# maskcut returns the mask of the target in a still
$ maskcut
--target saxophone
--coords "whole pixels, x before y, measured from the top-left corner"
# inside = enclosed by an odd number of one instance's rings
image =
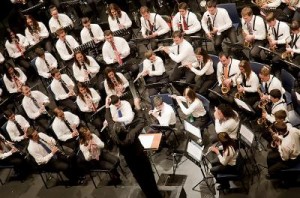
[[[286,51],[281,54],[281,58],[284,60],[286,60],[290,62],[291,62],[292,57],[292,53],[288,51]],[[290,46],[286,40],[286,48],[290,48]]]
[[[227,95],[230,90],[230,86],[229,88],[226,84],[225,86],[224,80],[225,81],[224,73],[221,77],[221,83],[222,81],[221,87],[221,91],[223,95]]]
[[[239,92],[235,93],[234,98],[241,99],[239,100],[243,99],[244,95],[244,93],[242,92],[237,91]],[[236,78],[237,89],[240,89],[241,85],[242,84],[238,78],[238,75]]]
[[[262,99],[259,101],[258,108],[260,108],[262,110],[262,114],[264,114],[266,111],[266,105],[268,104],[268,100]],[[262,117],[258,119],[257,122],[258,125],[262,125],[266,127],[264,128],[268,128],[268,124],[266,118]],[[259,92],[259,94],[261,98],[264,94],[261,89],[261,84],[257,89],[258,94]]]

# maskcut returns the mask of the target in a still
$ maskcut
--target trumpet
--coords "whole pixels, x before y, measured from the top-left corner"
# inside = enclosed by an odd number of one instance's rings
[[[230,92],[230,86],[229,88],[226,84],[225,86],[224,80],[225,82],[225,78],[223,74],[221,77],[222,84],[221,87],[221,91],[223,95],[224,93],[224,95],[228,94],[229,90]]]

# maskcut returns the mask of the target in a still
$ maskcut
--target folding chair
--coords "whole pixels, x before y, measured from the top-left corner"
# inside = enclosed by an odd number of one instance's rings
[[[266,64],[264,64],[257,62],[252,62],[251,60],[250,65],[252,69],[257,75],[258,77],[259,75],[259,74],[261,70],[261,68]]]
[[[237,11],[237,8],[235,3],[226,3],[224,4],[217,4],[218,9],[219,8],[223,8],[226,9],[228,13],[231,20],[232,20],[232,24],[236,30],[237,31],[239,26],[240,26],[241,23],[239,15]]]
[[[292,103],[292,99],[291,92],[295,87],[295,84],[296,80],[293,75],[284,69],[282,69],[281,72],[281,79],[282,85],[285,90],[285,94],[286,100],[287,105],[288,105]]]

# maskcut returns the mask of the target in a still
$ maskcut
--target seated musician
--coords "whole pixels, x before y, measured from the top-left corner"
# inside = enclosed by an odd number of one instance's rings
[[[164,93],[168,92],[167,91],[165,85],[168,83],[169,79],[168,75],[166,73],[165,67],[162,59],[150,50],[144,53],[146,58],[143,62],[143,67],[142,74],[147,84],[157,83],[161,83],[163,84],[163,88],[160,86],[148,88],[148,90],[149,96],[158,94],[159,92]]]
[[[73,36],[69,35],[67,35],[64,29],[58,29],[56,32],[58,39],[56,43],[56,47],[57,51],[60,56],[62,60],[66,61],[66,65],[68,66],[72,64],[73,62],[74,53],[74,49],[79,46],[78,42],[75,40]]]
[[[117,66],[124,66],[122,67],[118,67],[119,70],[122,69],[136,73],[138,70],[138,66],[132,63],[135,61],[133,57],[129,54],[131,50],[126,40],[120,37],[114,37],[112,31],[108,30],[106,30],[105,32],[104,30],[105,40],[106,40],[103,45],[102,51],[103,55],[103,58],[106,64],[109,65],[113,66],[117,68]]]
[[[288,43],[291,41],[290,32],[290,28],[286,22],[280,21],[275,18],[275,13],[271,12],[267,14],[266,18],[268,35],[267,38],[269,42],[266,46],[266,48],[268,48],[272,51],[274,51],[280,53],[280,54],[286,50],[286,43]],[[274,55],[272,59],[271,60],[273,73],[276,75],[280,74],[280,71],[282,67],[281,64],[281,60],[280,62],[281,57],[278,55],[276,55],[272,54]],[[262,61],[267,59],[268,52],[264,51],[266,50],[261,50],[260,56],[261,54],[261,56]]]
[[[219,55],[219,60],[220,60],[217,66],[217,76],[218,84],[212,89],[216,92],[223,95],[224,97],[223,99],[230,103],[233,103],[235,92],[236,94],[236,81],[237,77],[240,73],[239,66],[240,61],[232,58],[228,53],[221,52]],[[213,103],[217,103],[219,96],[211,92],[210,94],[209,92],[209,97],[212,101]]]
[[[286,4],[285,9],[284,7],[283,11],[290,20],[294,20],[299,21],[300,19],[300,12],[299,7],[300,9],[300,4],[299,0],[282,0],[281,2]]]
[[[85,17],[81,19],[83,26],[84,26],[80,33],[80,37],[81,37],[82,44],[92,41],[94,41],[96,44],[101,42],[104,41],[104,34],[101,28],[98,24],[91,24],[91,22],[89,18],[87,17]]]
[[[276,150],[273,150],[268,153],[267,161],[268,167],[268,172],[267,179],[270,179],[278,177],[280,175],[280,171],[284,169],[290,168],[294,166],[298,163],[299,163],[300,157],[299,159],[300,149],[300,130],[294,127],[292,127],[288,129],[286,123],[282,122],[278,122],[274,123],[274,130],[278,133],[273,135],[273,143],[272,143]]]
[[[265,1],[263,5],[262,5],[259,7],[263,9],[261,14],[264,15],[268,12],[264,12],[264,10],[276,9],[276,8],[280,6],[281,2],[281,0],[274,0],[270,1]]]
[[[58,103],[60,105],[67,108],[68,109],[73,113],[77,113],[77,107],[74,103],[76,99],[76,95],[74,91],[74,88],[75,84],[67,74],[61,74],[59,70],[54,68],[51,72],[53,79],[50,85],[51,91],[53,92],[55,99]]]
[[[7,33],[7,41],[5,42],[5,46],[7,50],[9,57],[13,58],[15,60],[16,64],[23,68],[24,70],[25,71],[29,69],[30,67],[30,63],[29,63],[27,58],[25,55],[26,48],[29,46],[29,43],[27,39],[22,35],[18,33],[18,34],[11,30],[8,30]]]
[[[122,73],[116,72],[114,68],[108,67],[107,67],[104,72],[105,77],[104,84],[105,91],[107,96],[116,95],[119,97],[121,97],[126,93],[126,89],[129,87],[129,83],[128,81]]]
[[[97,112],[98,108],[99,108],[100,96],[96,91],[95,89],[87,87],[87,85],[79,82],[80,83],[77,83],[78,92],[78,96],[77,97],[76,102],[81,112],[83,112],[85,119],[86,122],[91,122],[99,131],[102,127],[102,122],[100,118],[100,116],[93,116],[93,114]]]
[[[256,61],[261,61],[260,58],[260,54],[261,48],[260,50],[259,46],[264,46],[266,43],[266,25],[262,17],[258,16],[259,15],[254,15],[252,9],[249,7],[244,7],[241,12],[242,18],[242,27],[244,40],[244,44],[247,44],[251,46],[250,51],[250,58],[254,59]]]
[[[50,32],[52,33],[56,33],[56,31],[63,28],[68,28],[66,27],[72,28],[73,26],[73,22],[70,18],[70,17],[65,14],[61,13],[58,13],[58,11],[56,7],[54,6],[50,6],[49,9],[49,11],[52,17],[50,18],[49,23]]]
[[[174,95],[172,96],[177,102],[180,107],[181,111],[187,116],[187,121],[191,123],[193,125],[200,129],[208,122],[209,118],[208,114],[205,109],[201,100],[197,97],[196,93],[189,87],[184,90],[183,95],[184,96],[178,96]]]
[[[57,68],[58,64],[57,60],[55,58],[51,53],[43,51],[45,50],[41,48],[37,48],[35,51],[35,52],[37,56],[35,63],[35,65],[37,69],[38,74],[44,78],[49,79],[51,76],[51,70]]]
[[[99,64],[96,61],[92,56],[88,56],[83,53],[84,52],[78,51],[74,53],[74,63],[72,67],[73,71],[73,75],[76,80],[76,81],[94,85],[98,85],[96,84],[99,83],[98,76],[100,68]]]
[[[135,113],[133,111],[131,106],[129,102],[125,100],[120,100],[120,98],[119,97],[115,95],[111,95],[110,98],[110,104],[111,102],[110,109],[111,114],[113,122],[118,122],[124,124],[125,126],[130,124],[133,121]]]
[[[6,67],[4,67],[5,73],[3,77],[3,79],[5,86],[7,90],[10,94],[14,93],[21,92],[21,87],[26,83],[27,79],[26,75],[23,72],[20,68],[14,66],[7,62],[6,65]]]
[[[158,14],[156,13],[150,13],[150,11],[148,7],[144,6],[140,8],[140,13],[142,17],[140,18],[141,22],[141,30],[143,38],[150,38],[151,40],[151,49],[153,50],[157,48],[158,44],[159,43],[153,39],[159,38],[163,38],[168,37],[168,34],[166,33],[170,32],[170,28],[166,21]]]
[[[236,43],[238,42],[235,28],[234,27],[227,11],[223,8],[217,8],[217,1],[215,0],[209,0],[206,4],[206,8],[207,10],[203,15],[201,22],[203,29],[205,32],[208,38],[213,41],[216,54],[219,54],[222,50],[222,43],[223,41],[226,37],[230,39],[231,43]]]
[[[220,132],[218,135],[218,139],[221,143],[223,147],[223,154],[221,154],[218,147],[214,146],[211,147],[211,151],[215,153],[218,156],[211,163],[212,167],[210,171],[214,176],[217,180],[216,182],[220,184],[217,188],[217,190],[220,190],[229,189],[230,187],[229,181],[222,180],[218,180],[217,177],[218,174],[236,174],[237,172],[237,158],[239,153],[238,146],[235,140],[230,137],[227,132]]]
[[[78,135],[79,135],[77,127],[79,126],[80,122],[80,120],[78,116],[72,113],[67,111],[64,111],[60,108],[58,107],[53,110],[55,117],[52,123],[52,128],[57,137],[57,139],[64,143],[62,144],[74,150],[78,149]]]
[[[232,107],[223,103],[224,104],[221,104],[217,107],[215,107],[214,118],[215,116],[215,130],[217,134],[221,133],[222,132],[226,132],[232,139],[237,140],[237,136],[239,128],[240,120],[238,113],[234,110],[233,111]]]
[[[195,35],[199,36],[200,34],[201,24],[196,15],[192,12],[188,10],[188,4],[184,2],[182,2],[178,4],[178,8],[179,12],[176,14],[172,20],[172,27],[173,31],[180,31],[184,34],[185,38],[188,42],[192,42],[191,38],[188,36],[195,36]]]
[[[44,39],[48,38],[49,37],[49,33],[45,25],[41,22],[36,21],[32,16],[28,15],[26,17],[26,24],[25,35],[30,45],[33,46],[37,44]],[[51,52],[53,47],[51,42],[50,40],[46,40],[44,46],[45,49],[49,52]]]
[[[180,78],[184,75],[186,76],[186,82],[191,84],[194,80],[195,76],[195,74],[185,67],[179,67],[180,64],[183,65],[188,62],[196,62],[196,57],[192,46],[188,41],[184,39],[183,34],[179,31],[175,31],[172,36],[174,43],[172,46],[168,47],[164,47],[161,49],[169,55],[169,56],[175,63],[173,71],[169,78],[171,82],[172,81],[176,81],[181,79]]]
[[[46,104],[47,106],[50,102],[49,98],[46,95],[39,91],[35,90],[36,91],[31,91],[30,87],[26,86],[28,85],[23,85],[21,89],[24,96],[22,103],[23,108],[29,118],[35,121],[37,125],[41,127],[43,132],[47,130],[49,117],[48,116],[48,112],[46,109]]]
[[[215,84],[216,80],[216,76],[213,65],[213,61],[207,53],[207,51],[202,48],[197,48],[195,51],[195,56],[196,54],[197,61],[192,63],[192,62],[186,64],[185,66],[191,70],[196,75],[195,79],[196,83],[194,87],[194,91],[202,95],[208,96],[208,89],[212,87]]]
[[[155,118],[156,118],[159,123],[159,125],[164,126],[169,126],[173,128],[176,126],[176,118],[175,113],[173,107],[163,101],[161,97],[157,96],[156,95],[153,99],[153,106],[155,107],[154,109],[149,111],[149,115],[151,115]]]
[[[28,151],[31,156],[32,156],[39,167],[45,170],[62,171],[67,178],[68,178],[70,182],[69,184],[72,185],[78,184],[82,184],[82,180],[79,179],[80,172],[76,170],[76,162],[75,164],[70,161],[70,158],[68,158],[63,154],[61,152],[56,145],[56,141],[51,137],[50,137],[44,133],[38,132],[33,128],[29,127],[27,132],[29,140]]]
[[[118,36],[122,37],[127,41],[129,41],[131,39],[132,35],[132,30],[130,29],[132,25],[132,22],[128,16],[126,12],[122,11],[119,6],[113,3],[112,3],[107,6],[108,19],[109,27],[111,31],[115,34],[118,30],[122,30],[126,32],[122,33],[120,34],[122,35],[115,35]]]
[[[237,90],[241,97],[241,101],[242,100],[251,106],[252,106],[260,99],[258,94],[257,89],[259,86],[259,79],[255,72],[252,71],[249,61],[242,60],[239,64],[240,74],[237,78]]]

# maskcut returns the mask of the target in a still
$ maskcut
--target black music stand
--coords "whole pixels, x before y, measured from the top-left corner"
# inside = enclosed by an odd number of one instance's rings
[[[173,133],[175,137],[177,144],[179,144],[179,142],[175,132],[175,128],[173,128],[169,126],[164,126],[153,124],[149,126],[151,127],[151,128],[158,131],[161,131],[164,137],[166,137],[166,140],[170,135],[172,133]],[[171,133],[167,136],[166,133],[167,132],[170,131]]]
[[[249,51],[252,49],[245,47],[244,46],[244,45],[240,43],[232,43],[224,41],[223,43],[226,45],[231,49],[232,49],[232,53],[237,57],[239,57],[240,60],[248,60],[251,58],[249,57],[250,58],[247,57],[243,51],[243,50],[247,50]],[[250,56],[250,52],[249,55]]]
[[[242,110],[247,112],[248,113],[255,114],[255,112],[252,107],[243,101],[237,98],[234,98],[234,100],[238,107]]]
[[[209,91],[218,96],[223,100],[226,101],[228,100],[224,97],[225,96],[211,89],[208,89]],[[217,84],[216,86],[218,86]]]
[[[295,64],[295,63],[285,60],[282,61],[285,62],[287,64],[297,68],[300,69],[300,66]]]

